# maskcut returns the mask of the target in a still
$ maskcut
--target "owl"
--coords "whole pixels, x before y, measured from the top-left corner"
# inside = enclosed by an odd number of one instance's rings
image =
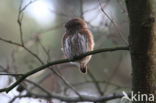
[[[79,18],[75,18],[70,20],[65,24],[65,28],[66,30],[62,40],[63,51],[65,55],[68,59],[71,59],[85,53],[89,51],[92,51],[94,47],[94,42],[92,34],[88,28],[88,27],[84,20]],[[91,59],[91,55],[87,56],[79,60],[78,60],[75,62],[78,66],[79,67],[81,72],[83,73],[87,73],[87,64],[90,60]]]

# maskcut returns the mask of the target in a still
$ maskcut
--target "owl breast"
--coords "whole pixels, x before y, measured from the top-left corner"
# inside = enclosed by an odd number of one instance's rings
[[[64,52],[67,57],[68,58],[72,58],[76,56],[78,56],[88,51],[89,51],[88,44],[87,42],[89,41],[85,38],[85,36],[80,34],[80,33],[76,34],[67,36],[65,40],[64,41]]]

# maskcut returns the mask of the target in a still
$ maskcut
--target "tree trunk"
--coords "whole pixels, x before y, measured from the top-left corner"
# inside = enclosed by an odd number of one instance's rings
[[[154,1],[152,0],[126,0],[126,4],[128,12],[130,23],[130,28],[129,43],[131,56],[132,64],[132,90],[137,94],[153,94],[154,96],[154,78],[153,78],[156,67],[156,31],[154,31],[155,22],[153,6],[154,5]],[[134,102],[137,103],[156,103],[156,101],[154,102],[146,101],[144,97],[144,102]],[[155,97],[156,99],[156,94]]]

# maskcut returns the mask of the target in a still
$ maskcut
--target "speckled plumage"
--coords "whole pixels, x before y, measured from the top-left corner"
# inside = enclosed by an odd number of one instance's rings
[[[76,56],[78,56],[86,52],[91,51],[93,50],[94,46],[94,42],[92,34],[89,30],[86,23],[83,20],[79,18],[75,18],[73,19],[68,21],[65,25],[66,31],[63,37],[62,43],[63,47],[64,55],[65,53],[66,57],[70,59]],[[91,56],[87,56],[80,60],[76,61],[76,62],[80,68],[81,72],[86,73],[87,71],[87,64],[91,58]]]

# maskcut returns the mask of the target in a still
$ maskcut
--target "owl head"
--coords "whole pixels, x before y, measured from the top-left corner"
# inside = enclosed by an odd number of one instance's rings
[[[87,25],[83,19],[77,18],[75,18],[70,20],[65,24],[66,32],[70,33],[74,33],[80,30],[81,29],[86,29],[87,27]]]

